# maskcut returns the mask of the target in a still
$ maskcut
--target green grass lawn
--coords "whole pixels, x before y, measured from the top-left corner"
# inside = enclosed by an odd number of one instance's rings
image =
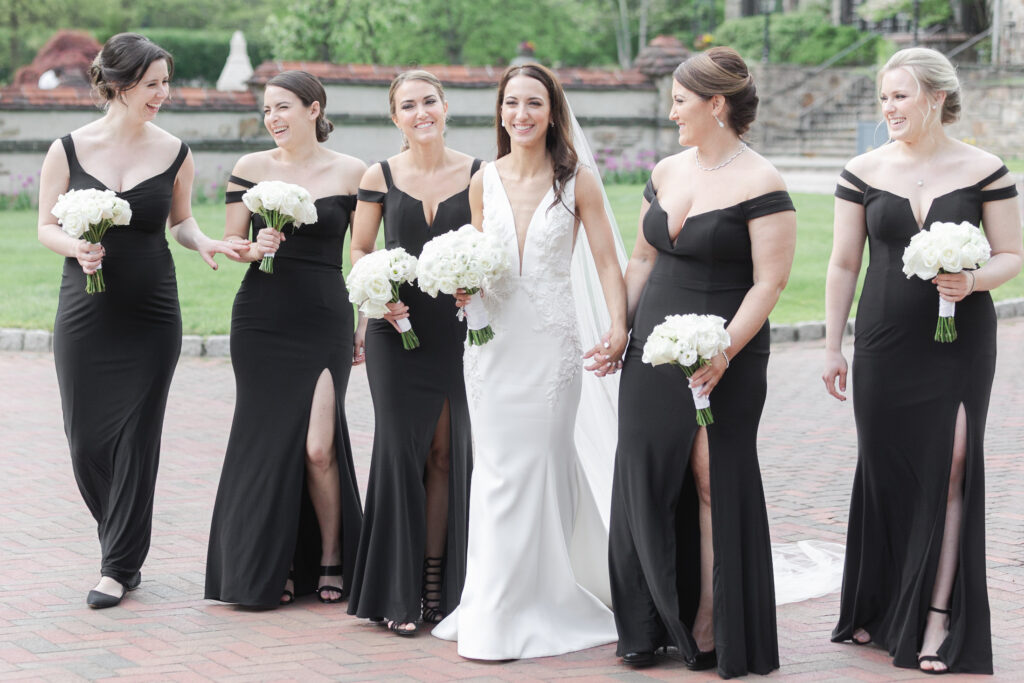
[[[4,237],[4,254],[0,271],[0,288],[3,292],[0,327],[52,330],[63,259],[41,246],[36,239],[36,213],[32,211],[0,211],[0,232]],[[788,286],[771,318],[774,323],[822,320],[824,316],[824,279],[831,246],[833,198],[827,195],[793,194],[798,216],[797,254]],[[212,271],[195,252],[184,249],[168,237],[175,260],[185,334],[227,334],[234,294],[246,267],[219,256],[220,270]],[[607,190],[627,249],[631,250],[636,236],[642,191],[640,185],[612,185]],[[224,205],[198,205],[193,208],[196,219],[207,235],[218,236],[223,233]],[[994,292],[997,299],[1024,296],[1024,278],[1017,278]]]

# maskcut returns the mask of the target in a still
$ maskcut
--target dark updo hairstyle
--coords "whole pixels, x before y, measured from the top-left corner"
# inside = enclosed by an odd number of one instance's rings
[[[715,47],[686,59],[676,69],[672,77],[681,85],[707,101],[715,95],[723,95],[727,104],[727,123],[738,136],[745,134],[756,117],[756,112],[759,101],[754,83],[746,64],[736,51],[728,47]]]
[[[152,63],[162,59],[167,62],[169,76],[173,74],[173,59],[171,54],[142,35],[135,33],[119,33],[108,39],[90,67],[90,80],[94,91],[98,96],[104,106],[125,91],[130,89],[139,83]]]
[[[506,129],[500,125],[503,102],[507,85],[513,77],[524,76],[538,80],[546,89],[550,104],[550,125],[546,134],[546,148],[551,157],[554,169],[553,184],[555,199],[552,205],[562,201],[562,193],[567,182],[577,173],[578,157],[574,147],[571,120],[568,106],[563,89],[556,76],[548,69],[540,64],[531,63],[511,66],[506,69],[499,83],[496,109],[497,145],[497,159],[510,153],[511,147],[510,135]]]
[[[325,117],[326,101],[326,95],[323,85],[317,77],[307,72],[299,70],[282,71],[267,81],[266,86],[276,86],[289,91],[296,95],[305,107],[310,107],[314,101],[319,103],[319,114],[316,120],[316,137],[318,142],[325,142],[334,128],[333,124]]]

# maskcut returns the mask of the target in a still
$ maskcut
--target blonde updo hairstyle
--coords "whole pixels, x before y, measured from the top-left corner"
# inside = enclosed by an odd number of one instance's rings
[[[438,96],[443,103],[447,102],[445,95],[444,88],[440,80],[433,74],[425,70],[410,70],[398,74],[393,80],[390,85],[388,94],[389,104],[389,111],[392,118],[396,115],[397,111],[396,94],[398,88],[406,82],[416,80],[425,82],[432,86],[437,92]],[[403,143],[401,151],[407,150],[409,145],[403,134]]]
[[[161,59],[167,62],[169,76],[173,75],[173,59],[171,54],[142,35],[135,33],[119,33],[108,39],[90,67],[89,74],[94,94],[98,97],[100,106],[106,107],[113,100],[139,83],[152,63]]]
[[[292,92],[302,103],[307,109],[315,101],[319,103],[319,112],[316,122],[316,137],[318,142],[325,142],[334,128],[333,124],[325,116],[326,102],[326,95],[324,87],[317,77],[307,72],[299,70],[289,70],[280,73],[268,80],[265,86],[276,86]]]
[[[941,125],[950,124],[959,120],[961,112],[961,90],[955,67],[946,57],[939,52],[929,48],[913,47],[897,51],[888,61],[879,72],[877,82],[879,93],[882,80],[887,72],[900,68],[905,69],[927,96],[933,97],[940,92],[946,93],[941,110]],[[926,121],[932,114],[932,109],[925,113]]]
[[[717,95],[722,95],[726,102],[726,123],[739,137],[747,132],[755,119],[759,100],[754,82],[745,63],[739,54],[730,47],[715,47],[690,57],[679,65],[673,73],[674,80],[706,101]]]

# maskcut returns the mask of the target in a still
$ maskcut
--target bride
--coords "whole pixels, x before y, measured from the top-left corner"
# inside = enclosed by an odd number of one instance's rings
[[[475,445],[470,500],[467,575],[459,607],[434,629],[433,635],[458,642],[458,653],[467,658],[493,660],[551,656],[616,641],[616,629],[608,604],[606,487],[611,470],[610,451],[602,469],[581,463],[574,442],[583,378],[581,355],[598,377],[615,372],[626,344],[625,294],[616,245],[598,177],[579,162],[573,143],[572,118],[560,84],[546,67],[530,64],[508,68],[500,81],[498,93],[498,159],[475,175],[469,188],[473,225],[498,236],[509,252],[513,270],[484,291],[495,338],[483,346],[469,346],[465,356],[465,375]],[[589,302],[605,299],[610,325],[601,340],[583,356],[572,283],[589,248],[592,291],[578,294]],[[585,233],[574,260],[574,246],[581,223]]]

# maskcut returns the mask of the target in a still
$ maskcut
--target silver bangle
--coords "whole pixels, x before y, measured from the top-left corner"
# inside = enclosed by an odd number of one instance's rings
[[[721,354],[724,358],[726,362],[726,369],[728,369],[730,365],[730,361],[728,356],[725,352],[724,349],[721,353]]]

